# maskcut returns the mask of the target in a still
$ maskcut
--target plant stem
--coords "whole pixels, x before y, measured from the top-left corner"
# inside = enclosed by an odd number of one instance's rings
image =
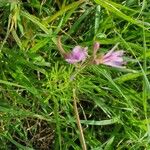
[[[75,89],[73,89],[73,105],[76,119],[77,125],[79,130],[80,138],[81,145],[83,150],[87,150],[87,149],[84,136],[83,131],[81,124],[79,115],[77,107],[77,103],[76,98]]]

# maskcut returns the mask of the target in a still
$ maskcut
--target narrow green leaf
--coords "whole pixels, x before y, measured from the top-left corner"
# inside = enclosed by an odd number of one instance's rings
[[[10,86],[21,87],[19,88],[24,88],[24,86],[16,84],[17,83],[12,83],[7,81],[1,80],[0,81],[1,84],[5,84]]]
[[[17,149],[26,150],[33,150],[35,149],[25,146],[24,146],[19,143],[12,138],[11,135],[7,134],[6,136],[5,134],[5,138],[11,142],[19,148]]]
[[[108,125],[116,123],[119,123],[119,118],[114,118],[112,119],[99,121],[91,120],[81,120],[82,125],[83,124],[90,125],[100,125],[98,126],[103,125]]]
[[[44,25],[40,22],[39,18],[36,17],[30,14],[23,11],[21,11],[21,15],[32,21],[34,23],[40,28],[42,29],[40,30],[42,30],[47,34],[51,34],[51,31],[44,26],[46,25]]]
[[[118,16],[124,19],[125,20],[126,20],[131,23],[135,24],[140,27],[145,28],[140,20],[136,20],[127,15],[122,12],[116,7],[113,5],[115,4],[110,2],[112,1],[104,0],[106,1],[100,0],[95,0],[96,3],[102,6],[111,12],[112,12]]]
[[[113,143],[115,138],[113,137],[115,136],[112,137],[108,140],[106,145],[104,149],[105,150],[112,150],[113,147],[112,146]]]
[[[139,73],[130,73],[126,74],[114,79],[115,82],[122,83],[126,81],[132,80],[137,78],[144,75],[143,74],[142,72],[137,72]],[[150,73],[150,72],[146,72],[148,73],[145,75],[149,75]]]
[[[20,49],[24,49],[22,45],[21,41],[18,36],[15,30],[13,28],[12,33],[12,34],[16,42]]]
[[[44,19],[43,18],[43,23],[47,23],[47,24],[51,22],[57,18],[59,16],[63,14],[67,11],[71,9],[77,8],[81,3],[85,2],[85,0],[80,0],[76,2],[74,2],[72,3],[66,6],[65,6],[59,11],[52,16],[48,17]]]
[[[96,8],[95,17],[95,34],[96,34],[99,28],[100,22],[100,14],[101,8],[99,4]]]
[[[70,30],[69,29],[68,34],[70,34],[75,33],[80,25],[84,20],[87,16],[88,15],[89,15],[93,8],[90,8],[86,10],[83,15],[80,16],[72,26]]]
[[[49,42],[50,38],[46,38],[42,40],[41,40],[33,46],[30,50],[31,53],[36,53],[38,50],[44,46]]]

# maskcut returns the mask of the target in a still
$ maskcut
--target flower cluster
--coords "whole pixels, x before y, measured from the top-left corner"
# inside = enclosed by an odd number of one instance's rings
[[[97,41],[95,44],[94,42],[93,49],[93,54],[92,63],[97,65],[102,64],[114,67],[119,67],[117,68],[123,67],[123,66],[125,63],[123,59],[123,57],[124,51],[122,50],[115,51],[116,46],[109,51],[105,54],[97,55],[97,53],[100,48],[100,45]],[[88,51],[87,53],[88,48],[86,47],[84,48],[78,45],[77,47],[76,45],[70,53],[65,53],[63,49],[63,54],[64,58],[67,62],[71,64],[75,64],[79,62],[84,62],[86,59],[88,55]],[[62,52],[62,48],[60,44],[60,46],[59,46],[61,49]]]

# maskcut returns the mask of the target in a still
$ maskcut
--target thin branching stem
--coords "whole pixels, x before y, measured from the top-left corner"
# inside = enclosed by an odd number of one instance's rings
[[[73,89],[73,103],[74,111],[76,119],[77,124],[79,131],[80,136],[80,140],[82,147],[83,150],[87,150],[87,149],[84,136],[83,131],[81,124],[79,115],[77,107],[76,93],[76,91],[77,90]]]

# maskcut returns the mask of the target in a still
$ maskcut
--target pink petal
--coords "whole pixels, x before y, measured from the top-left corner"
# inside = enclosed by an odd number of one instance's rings
[[[104,57],[105,58],[111,56],[111,54],[112,54],[114,50],[113,49],[109,51],[107,51],[109,52],[105,54]]]
[[[104,62],[103,64],[114,67],[122,67],[122,63],[118,62]]]
[[[71,53],[67,54],[66,59],[65,60],[69,63],[73,64],[78,62],[83,61],[85,60],[88,54],[87,51],[88,48],[87,47],[85,48],[79,47],[81,46],[78,46],[74,47]]]
[[[82,47],[78,45],[79,46],[75,46],[72,51],[73,53],[77,53],[83,50],[83,48]]]
[[[78,62],[78,60],[74,59],[65,59],[68,63],[73,64]]]
[[[111,61],[118,62],[123,62],[123,58],[121,57],[108,57],[110,58],[105,58],[104,57],[103,62],[113,62]]]

